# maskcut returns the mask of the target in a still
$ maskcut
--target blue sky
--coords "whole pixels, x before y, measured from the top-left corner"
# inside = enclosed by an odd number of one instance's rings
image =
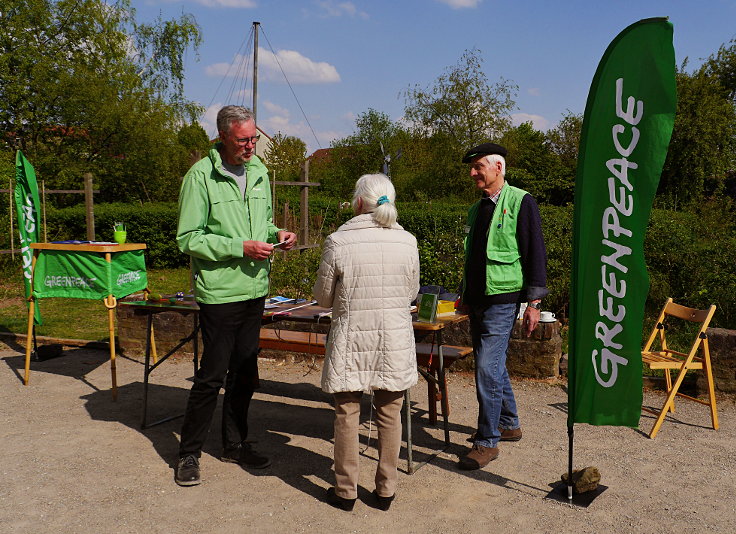
[[[185,89],[186,96],[208,108],[200,121],[210,135],[215,137],[214,116],[222,104],[251,104],[250,94],[235,96],[234,90],[244,82],[229,65],[246,44],[253,21],[261,22],[258,89],[258,124],[266,133],[295,135],[306,141],[309,153],[353,132],[356,116],[372,108],[387,114],[395,121],[402,117],[405,102],[401,92],[416,84],[426,88],[448,67],[457,63],[466,49],[478,48],[484,60],[483,68],[491,84],[501,77],[518,85],[517,107],[512,116],[517,124],[530,119],[539,130],[554,127],[567,110],[582,114],[593,74],[602,55],[611,40],[629,24],[648,17],[668,16],[674,27],[674,44],[678,65],[687,57],[691,69],[736,37],[736,0],[636,0],[557,0],[351,0],[131,0],[139,21],[151,21],[160,14],[167,19],[191,12],[202,29],[203,40],[198,59],[191,52],[187,55]],[[284,82],[273,52],[286,73],[292,89]],[[249,72],[246,93],[251,89],[252,76]]]

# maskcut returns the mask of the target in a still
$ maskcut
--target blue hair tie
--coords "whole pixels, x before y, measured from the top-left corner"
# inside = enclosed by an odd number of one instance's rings
[[[385,203],[389,203],[390,202],[387,196],[386,195],[382,195],[384,196],[379,197],[377,201],[377,206],[379,206]]]

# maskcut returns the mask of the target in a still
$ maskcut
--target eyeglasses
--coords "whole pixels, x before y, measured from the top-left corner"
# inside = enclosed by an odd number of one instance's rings
[[[238,138],[234,139],[236,143],[240,145],[255,144],[260,138],[260,134],[252,137]]]

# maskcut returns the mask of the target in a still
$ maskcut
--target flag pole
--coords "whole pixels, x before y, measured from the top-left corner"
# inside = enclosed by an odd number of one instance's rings
[[[573,484],[572,480],[573,468],[573,453],[574,431],[574,425],[569,423],[568,428],[568,472],[567,491],[567,495],[568,503],[572,504],[573,492]]]

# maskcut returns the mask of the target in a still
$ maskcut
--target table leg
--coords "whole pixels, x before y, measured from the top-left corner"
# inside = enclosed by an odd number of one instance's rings
[[[32,297],[29,302],[29,309],[27,329],[26,349],[25,360],[24,385],[28,385],[29,382],[31,353],[33,330],[35,307],[35,301]]]
[[[407,457],[407,470],[408,474],[413,474],[414,470],[412,444],[411,410],[411,400],[410,389],[406,389],[404,398],[406,426]]]
[[[447,397],[447,390],[443,352],[443,347],[442,332],[441,329],[438,333],[438,354],[439,360],[438,377],[440,393],[442,397],[445,444],[449,447],[450,443],[448,411],[444,407]]]
[[[112,386],[112,394],[113,402],[117,400],[116,360],[115,345],[115,310],[117,303],[116,297],[112,294],[109,294],[103,301],[108,310],[109,341],[110,347],[111,378]],[[109,251],[105,253],[105,258],[108,264],[108,272],[109,274],[112,262],[112,255]]]
[[[435,372],[431,367],[431,361],[427,372],[429,376],[426,378],[427,382],[428,402],[428,413],[429,421],[432,426],[436,426],[437,422],[437,389],[434,382]]]
[[[158,360],[158,358],[157,351],[155,341],[155,335],[154,330],[152,325],[150,330],[150,334],[149,336],[151,347],[153,361],[155,364]]]
[[[153,314],[149,313],[147,317],[147,327],[146,346],[144,364],[144,376],[142,421],[141,426],[143,429],[147,428],[147,406],[148,388],[150,369],[151,345],[153,337],[152,322],[153,318]]]
[[[103,302],[108,310],[109,345],[110,349],[111,376],[112,388],[112,394],[113,402],[117,400],[116,360],[115,345],[115,310],[117,303],[115,296],[111,294],[103,300]]]
[[[154,313],[149,311],[147,323],[146,347],[144,367],[144,377],[143,410],[141,428],[145,429],[182,417],[184,414],[169,416],[151,423],[147,423],[147,409],[149,378],[151,374],[157,367],[161,365],[171,356],[182,347],[194,339],[194,348],[195,354],[194,358],[195,374],[198,368],[197,343],[196,339],[198,332],[198,321],[195,320],[195,328],[193,332],[183,339],[174,347],[151,364],[152,347],[155,342],[155,338],[153,330],[153,317]]]

